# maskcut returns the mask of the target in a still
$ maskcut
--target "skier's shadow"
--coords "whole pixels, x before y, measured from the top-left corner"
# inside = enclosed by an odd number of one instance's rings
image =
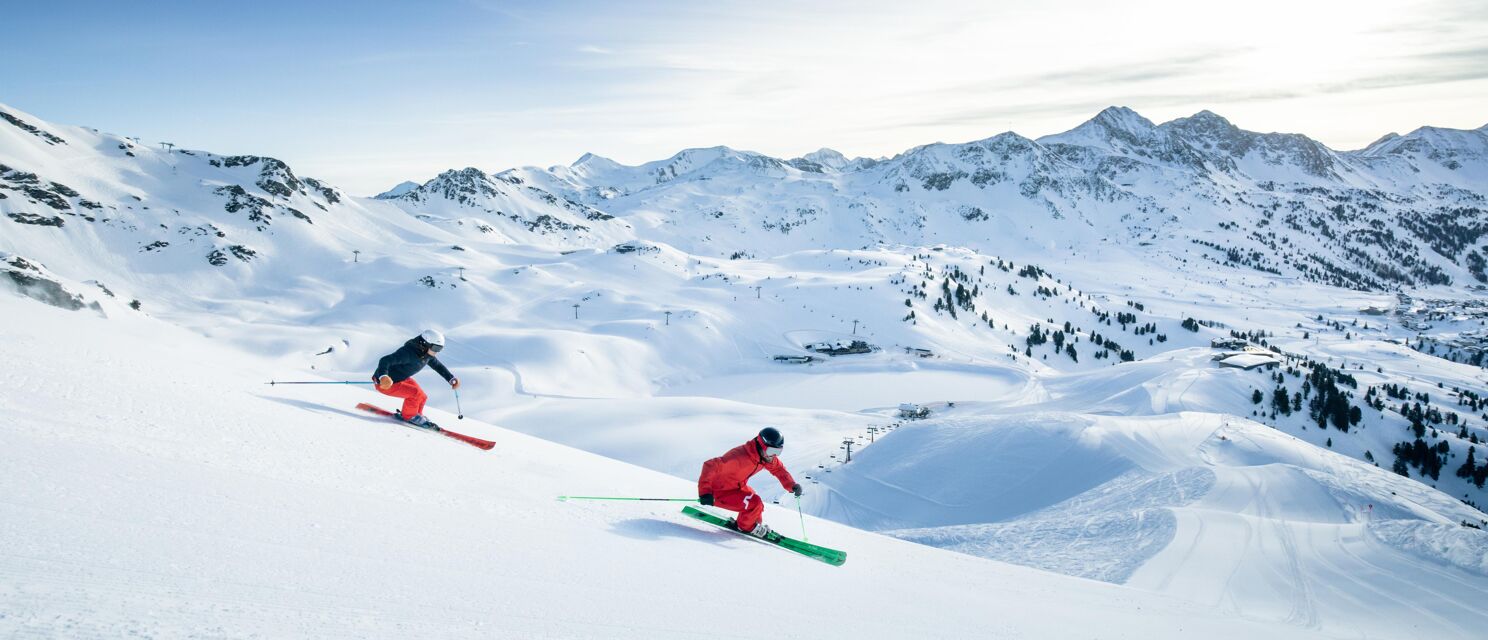
[[[256,394],[261,398],[291,406],[319,413],[353,417],[365,419],[372,418],[371,414],[364,412],[356,412],[309,401],[262,394]]]
[[[634,518],[616,522],[611,525],[611,531],[627,537],[643,540],[653,541],[669,538],[676,538],[722,545],[729,537],[726,533],[703,530],[677,522],[659,519]]]

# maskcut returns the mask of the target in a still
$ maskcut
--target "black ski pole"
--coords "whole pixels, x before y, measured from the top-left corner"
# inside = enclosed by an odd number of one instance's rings
[[[371,381],[271,381],[264,384],[271,385],[300,385],[323,384],[342,384],[346,385],[363,384],[376,384]]]

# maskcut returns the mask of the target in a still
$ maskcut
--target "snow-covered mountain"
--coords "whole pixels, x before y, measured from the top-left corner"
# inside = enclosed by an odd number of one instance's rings
[[[546,236],[557,246],[607,246],[630,237],[628,227],[602,211],[556,195],[536,186],[525,184],[521,178],[508,173],[489,175],[475,168],[447,171],[418,187],[386,200],[423,219],[442,219],[443,224],[467,225],[482,234],[494,234],[500,240],[511,242],[530,241]]]
[[[391,199],[405,194],[419,187],[419,183],[412,181],[404,181],[388,190],[373,196],[376,199]]]
[[[572,166],[515,170],[523,178],[639,225],[641,235],[661,238],[692,253],[721,256],[808,248],[949,243],[1007,255],[1021,247],[1076,242],[1159,248],[1136,251],[1151,257],[1188,250],[1201,259],[1351,288],[1381,290],[1410,285],[1485,282],[1481,245],[1488,222],[1482,209],[1488,166],[1483,132],[1427,128],[1353,152],[1337,152],[1303,135],[1247,132],[1210,111],[1156,125],[1131,110],[1112,107],[1073,130],[1034,141],[1009,133],[970,143],[924,145],[883,161],[848,161],[830,150],[789,161],[720,147],[682,151],[669,159],[629,168],[588,154]]]
[[[517,634],[658,636],[690,632],[659,623],[670,596],[641,605],[608,586],[627,572],[682,575],[735,549],[688,550],[671,512],[552,507],[550,493],[687,492],[700,463],[770,423],[788,432],[787,464],[808,486],[806,513],[961,554],[956,556],[812,519],[812,540],[849,547],[850,565],[911,548],[900,560],[868,560],[871,575],[905,585],[938,583],[936,601],[976,603],[1026,574],[1042,576],[1040,600],[1091,602],[1080,628],[1136,629],[1110,600],[1160,609],[1157,635],[1196,624],[1288,635],[1472,637],[1487,620],[1469,596],[1488,586],[1482,515],[1485,425],[1483,262],[1484,131],[1421,130],[1344,153],[1298,135],[1247,133],[1208,111],[1160,125],[1116,107],[1069,132],[1034,140],[1009,132],[971,143],[922,145],[889,159],[849,159],[827,148],[789,161],[723,147],[692,149],[635,168],[589,154],[567,167],[452,170],[393,195],[356,198],[269,157],[186,150],[52,122],[0,105],[0,282],[22,296],[3,295],[8,355],[53,353],[44,372],[16,369],[0,408],[11,458],[0,484],[28,487],[9,539],[43,539],[73,522],[43,508],[67,482],[64,463],[38,454],[53,442],[22,425],[45,424],[68,443],[96,434],[98,469],[157,467],[188,482],[143,481],[97,497],[72,491],[61,497],[111,523],[151,517],[116,505],[185,503],[188,522],[219,522],[233,501],[191,501],[180,486],[236,487],[243,468],[230,462],[245,445],[296,461],[247,491],[257,513],[311,483],[315,488],[293,513],[265,516],[252,539],[295,548],[295,557],[326,553],[270,534],[309,526],[316,510],[354,520],[380,537],[334,563],[358,584],[385,584],[368,557],[413,567],[417,559],[392,547],[403,531],[381,521],[538,530],[474,544],[488,556],[531,554],[507,569],[486,564],[431,592],[452,599],[482,589],[482,572],[543,585],[556,539],[600,549],[619,541],[647,572],[621,563],[592,595],[622,602],[600,616],[619,628],[553,626],[552,590],[505,601],[534,617],[495,628]],[[444,358],[460,377],[471,428],[529,462],[494,473],[476,460],[445,470],[439,445],[396,431],[343,453],[328,444],[384,427],[344,414],[356,400],[389,401],[357,389],[258,387],[259,378],[363,380],[380,355],[428,325],[451,336]],[[1,621],[29,631],[101,610],[115,626],[132,606],[161,601],[197,564],[146,580],[135,574],[174,552],[160,547],[109,575],[72,580],[81,600],[0,595]],[[378,484],[315,474],[365,455],[394,467],[408,441],[436,448]],[[48,564],[97,558],[35,545],[0,567],[37,594]],[[248,553],[223,565],[248,574],[244,611],[282,601],[253,587],[287,569]],[[486,503],[419,480],[447,471],[516,505],[467,519]],[[1024,599],[1008,595],[1003,622],[1024,635],[1058,635]],[[927,635],[966,636],[995,623],[970,613],[926,624]],[[360,588],[320,586],[325,599],[294,611],[340,621],[332,602],[367,596]],[[843,631],[907,627],[907,611],[872,600],[875,613]],[[156,533],[220,545],[233,534],[222,528],[166,525]],[[421,616],[403,607],[377,618],[364,635],[390,635]],[[320,626],[248,625],[227,614],[231,629],[292,636]],[[789,571],[788,580],[854,597],[836,578]],[[208,614],[189,608],[139,630],[167,633]],[[661,476],[487,426],[487,422],[665,474]],[[420,584],[433,585],[461,561],[442,551]],[[100,584],[150,584],[139,600],[118,599]],[[787,623],[785,635],[820,637],[818,617]],[[698,584],[655,576],[665,594],[700,593]],[[377,497],[406,479],[409,508]],[[798,560],[760,548],[740,565]],[[929,408],[925,422],[898,418],[903,401]],[[1107,586],[1009,567],[1006,562],[1125,586]],[[449,390],[430,384],[431,407],[454,406]],[[66,381],[100,376],[110,383],[71,392]],[[1381,570],[1410,594],[1380,592]],[[824,355],[857,339],[868,353]],[[766,516],[786,530],[785,501]],[[515,486],[542,488],[538,501],[520,497]],[[780,493],[768,479],[755,483],[770,500]]]
[[[450,170],[417,187],[401,187],[372,199],[349,198],[311,178],[301,183],[288,167],[273,159],[143,147],[127,139],[79,129],[69,132],[7,107],[6,145],[19,169],[2,184],[27,200],[7,207],[11,221],[47,226],[95,205],[114,211],[144,211],[143,194],[170,200],[154,204],[172,211],[245,210],[256,228],[285,215],[305,221],[340,204],[386,217],[385,202],[463,237],[559,247],[605,247],[631,240],[663,241],[691,254],[769,256],[793,250],[948,243],[999,255],[1015,255],[1030,247],[1106,244],[1127,248],[1138,257],[1172,264],[1175,254],[1351,288],[1385,290],[1400,286],[1488,281],[1481,245],[1488,222],[1482,207],[1488,176],[1488,133],[1426,127],[1354,152],[1336,152],[1302,135],[1249,133],[1208,111],[1157,126],[1129,109],[1112,107],[1069,132],[1032,140],[1010,133],[970,143],[924,145],[887,160],[852,160],[826,149],[790,161],[723,147],[685,150],[667,159],[631,167],[589,154],[567,167],[513,169],[492,175],[475,168]],[[77,153],[117,168],[105,183],[79,191],[66,181]],[[237,256],[223,247],[252,248],[251,239],[229,234],[201,255]],[[140,246],[171,240],[158,233]],[[31,185],[30,174],[52,177]]]

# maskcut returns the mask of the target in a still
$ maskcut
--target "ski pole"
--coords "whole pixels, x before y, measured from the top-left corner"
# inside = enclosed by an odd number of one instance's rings
[[[283,384],[290,385],[330,384],[376,384],[372,381],[271,381],[264,384],[273,385]]]
[[[798,516],[800,516],[801,527],[803,539],[803,542],[809,542],[809,537],[806,532],[804,524],[804,516],[801,510],[800,500],[800,496],[796,496],[796,501],[798,509]]]
[[[457,406],[458,419],[463,420],[463,411],[460,406],[460,401],[459,396],[458,389],[454,389],[453,391]]]
[[[658,501],[681,502],[699,502],[699,498],[666,498],[644,497],[606,497],[584,496],[558,496],[557,500],[561,501],[578,500],[630,501]]]

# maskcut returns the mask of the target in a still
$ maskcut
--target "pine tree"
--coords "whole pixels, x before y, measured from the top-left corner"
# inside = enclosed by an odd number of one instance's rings
[[[1464,478],[1472,478],[1477,471],[1475,459],[1475,447],[1470,446],[1467,458],[1463,465],[1458,468],[1456,472],[1457,477]]]
[[[1334,427],[1339,430],[1346,433],[1349,429],[1350,406],[1346,398],[1340,394],[1334,394],[1330,400],[1329,405],[1329,413]]]
[[[1284,415],[1290,415],[1291,411],[1291,405],[1286,388],[1282,386],[1278,386],[1273,391],[1272,404],[1274,409]]]

